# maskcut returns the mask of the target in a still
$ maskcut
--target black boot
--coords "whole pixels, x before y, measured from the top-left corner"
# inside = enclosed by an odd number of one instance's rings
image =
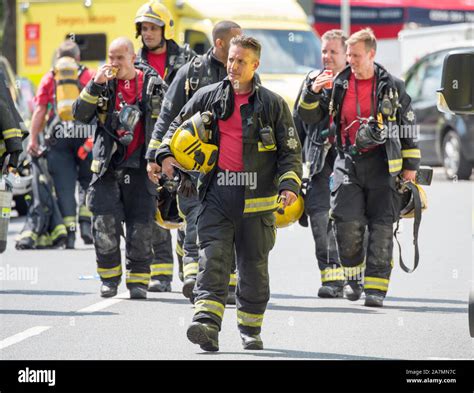
[[[194,344],[198,344],[202,350],[207,351],[214,352],[219,350],[218,339],[218,333],[219,329],[217,325],[213,323],[208,323],[194,322],[187,328],[187,338]]]
[[[103,281],[100,290],[100,296],[105,298],[112,297],[116,296],[118,290],[119,282],[113,281]]]
[[[67,232],[66,249],[74,249],[75,247],[75,239],[76,241],[75,231],[69,231]]]
[[[360,284],[356,281],[348,280],[343,290],[344,294],[344,297],[351,301],[355,301],[359,300],[362,294],[363,290],[363,288],[361,284]]]
[[[88,245],[93,244],[93,240],[90,221],[81,221],[80,223],[80,227],[81,237],[84,242],[84,244]]]
[[[184,281],[182,292],[185,297],[191,300],[192,304],[193,302],[193,296],[194,298],[193,291],[196,281],[196,278],[194,277],[187,277]]]
[[[161,280],[157,279],[151,279],[148,286],[148,291],[153,292],[171,292],[171,283],[168,281]]]
[[[323,298],[339,298],[343,297],[343,289],[341,286],[331,285],[324,285],[319,289],[318,293],[318,297]]]
[[[240,336],[242,341],[243,349],[248,350],[263,350],[263,343],[259,334],[248,334],[241,332],[240,331]]]
[[[142,285],[136,285],[134,286],[129,288],[130,295],[130,299],[146,299],[147,297],[147,290],[146,286]]]

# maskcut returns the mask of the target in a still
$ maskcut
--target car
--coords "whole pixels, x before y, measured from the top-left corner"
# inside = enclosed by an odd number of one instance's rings
[[[472,44],[468,45],[459,44],[455,47],[442,49],[424,56],[415,63],[407,72],[405,77],[406,89],[412,100],[412,105],[419,128],[418,141],[422,157],[422,164],[444,167],[446,175],[449,179],[470,179],[474,162],[474,118],[465,114],[442,113],[437,110],[437,90],[441,85],[443,62],[447,55],[459,50],[472,50]]]
[[[443,64],[441,86],[438,92],[437,108],[443,113],[467,115],[474,118],[474,78],[471,71],[474,67],[474,48],[471,47],[466,50],[459,50],[450,52],[445,58]],[[474,286],[471,286],[469,297],[468,310],[469,331],[472,338],[474,338]]]
[[[8,60],[4,56],[0,56],[0,69],[5,76],[7,86],[10,90],[11,95],[14,102],[19,113],[23,119],[27,128],[29,128],[29,126],[33,110],[34,86],[29,81],[23,78],[16,78]],[[32,176],[28,165],[20,165],[19,175],[13,184],[13,192],[14,207],[19,216],[27,215],[28,205],[25,197],[31,192],[32,186]],[[27,138],[23,142],[23,149],[24,151],[20,157],[20,162],[23,163],[26,159],[26,154]]]

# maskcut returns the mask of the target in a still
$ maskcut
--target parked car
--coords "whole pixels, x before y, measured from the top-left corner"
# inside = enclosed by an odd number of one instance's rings
[[[6,57],[0,56],[0,69],[6,77],[6,82],[18,111],[22,117],[27,128],[29,128],[33,109],[34,88],[31,82],[26,79],[16,77]],[[29,169],[29,165],[20,165],[20,175],[14,183],[13,188],[13,193],[14,207],[19,216],[26,215],[28,207],[25,197],[31,192],[32,176]],[[20,157],[20,162],[26,161],[26,154],[27,138],[23,142],[23,147],[24,151]]]
[[[444,113],[461,114],[474,117],[474,78],[472,71],[474,68],[474,47],[467,50],[462,50],[450,52],[445,58],[443,66],[441,87],[438,91],[438,109]],[[474,281],[470,281],[473,283],[470,290],[468,311],[470,336],[474,339]]]
[[[422,156],[422,164],[437,166],[442,165],[448,178],[469,179],[471,175],[474,162],[474,117],[465,115],[456,115],[448,113],[440,113],[437,108],[437,90],[441,85],[443,62],[447,54],[457,50],[472,50],[472,45],[462,45],[436,51],[421,58],[407,71],[405,79],[407,91],[412,99],[412,104],[419,127],[419,144]]]

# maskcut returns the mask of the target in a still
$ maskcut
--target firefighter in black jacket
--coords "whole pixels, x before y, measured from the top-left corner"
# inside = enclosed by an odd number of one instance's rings
[[[231,268],[232,253],[236,250],[238,278],[236,297],[238,325],[244,349],[263,349],[260,333],[264,314],[269,296],[268,255],[275,242],[275,218],[273,214],[278,205],[278,198],[283,199],[286,206],[296,202],[301,183],[301,147],[288,107],[282,98],[256,83],[254,74],[259,64],[261,46],[256,39],[239,35],[232,39],[227,64],[228,77],[221,82],[198,90],[173,122],[157,153],[157,159],[167,177],[173,173],[173,165],[179,165],[171,153],[173,146],[170,139],[184,121],[198,112],[211,111],[212,117],[210,144],[219,146],[217,165],[200,179],[199,195],[202,205],[198,219],[198,228],[200,252],[199,271],[195,288],[195,311],[193,321],[187,331],[188,339],[207,351],[218,351],[218,332],[221,326],[228,287],[228,278]],[[254,182],[235,182],[225,180],[245,175],[255,176]]]
[[[230,21],[222,21],[217,23],[213,30],[213,36],[214,46],[204,55],[195,57],[187,64],[180,69],[167,91],[159,118],[155,126],[146,155],[149,162],[147,168],[150,180],[157,182],[160,167],[155,161],[156,150],[167,131],[171,123],[186,103],[198,89],[223,80],[227,76],[226,65],[230,41],[233,36],[241,34],[240,26]],[[198,253],[196,220],[200,204],[197,196],[186,196],[181,193],[178,197],[179,209],[186,218],[186,224],[183,248],[184,253],[183,260],[183,269],[184,275],[183,294],[192,301],[192,294],[198,270]],[[228,303],[235,304],[235,288],[236,282],[234,270],[230,278],[230,286]]]
[[[167,85],[171,84],[181,67],[189,61],[194,52],[186,45],[181,47],[174,40],[174,21],[168,9],[158,1],[152,0],[147,2],[138,9],[135,17],[136,37],[140,36],[143,44],[137,55],[137,63],[151,67],[160,75]],[[156,222],[153,226],[153,234],[152,238],[154,257],[151,266],[151,274],[149,286],[149,291],[158,292],[166,292],[171,291],[171,284],[173,272],[173,256],[170,230],[160,227]],[[182,267],[182,249],[184,234],[183,230],[178,230],[178,242],[176,251],[180,262],[180,271]],[[160,107],[152,117],[157,120]]]
[[[94,138],[92,170],[93,176],[88,192],[87,201],[93,216],[93,233],[99,274],[102,281],[101,296],[108,297],[115,296],[122,276],[120,245],[120,237],[122,233],[122,221],[126,226],[126,282],[132,298],[146,298],[147,288],[150,276],[150,266],[153,256],[151,235],[155,206],[153,195],[156,187],[149,181],[146,173],[145,148],[150,138],[153,125],[151,104],[155,98],[163,95],[163,84],[161,78],[148,66],[142,70],[134,67],[135,56],[133,45],[129,39],[122,37],[113,41],[109,48],[109,64],[102,65],[93,79],[82,91],[79,98],[74,104],[74,116],[78,120],[87,124],[97,118],[98,125]]]
[[[330,200],[329,178],[333,170],[334,161],[336,152],[333,143],[334,137],[329,133],[334,127],[328,115],[321,121],[315,124],[307,124],[303,122],[297,110],[298,105],[311,110],[311,105],[307,106],[299,99],[303,90],[306,85],[316,83],[319,91],[323,88],[331,88],[327,84],[332,82],[332,75],[336,75],[346,67],[346,51],[345,40],[347,39],[342,30],[329,30],[321,37],[322,43],[321,51],[324,70],[316,70],[309,73],[300,91],[300,95],[295,103],[295,108],[293,115],[303,148],[303,160],[308,179],[307,189],[305,197],[305,212],[310,217],[311,227],[316,248],[316,256],[321,274],[322,285],[318,291],[318,297],[327,298],[343,297],[344,274],[338,258],[334,234],[328,225],[329,220]]]
[[[317,123],[329,113],[333,118],[336,128],[337,155],[331,189],[331,200],[332,216],[335,221],[337,247],[347,281],[344,291],[344,296],[353,301],[358,300],[364,290],[366,296],[365,305],[371,307],[382,307],[388,288],[392,263],[393,241],[392,225],[398,218],[400,210],[398,194],[396,190],[397,174],[404,181],[414,181],[421,157],[415,139],[416,134],[415,117],[410,104],[411,100],[405,90],[404,83],[391,75],[381,66],[374,62],[377,40],[370,29],[364,29],[352,35],[347,41],[347,58],[349,65],[336,77],[331,97],[323,90],[317,93],[309,85],[302,94],[299,112],[304,122]],[[366,258],[363,242],[366,225],[369,233]]]

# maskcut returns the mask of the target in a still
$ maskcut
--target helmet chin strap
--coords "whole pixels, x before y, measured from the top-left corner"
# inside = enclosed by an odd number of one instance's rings
[[[142,42],[144,46],[149,50],[147,51],[152,51],[152,52],[158,49],[159,49],[163,48],[166,42],[163,36],[160,42],[157,46],[153,47],[148,47],[143,40],[143,36],[142,38]]]

